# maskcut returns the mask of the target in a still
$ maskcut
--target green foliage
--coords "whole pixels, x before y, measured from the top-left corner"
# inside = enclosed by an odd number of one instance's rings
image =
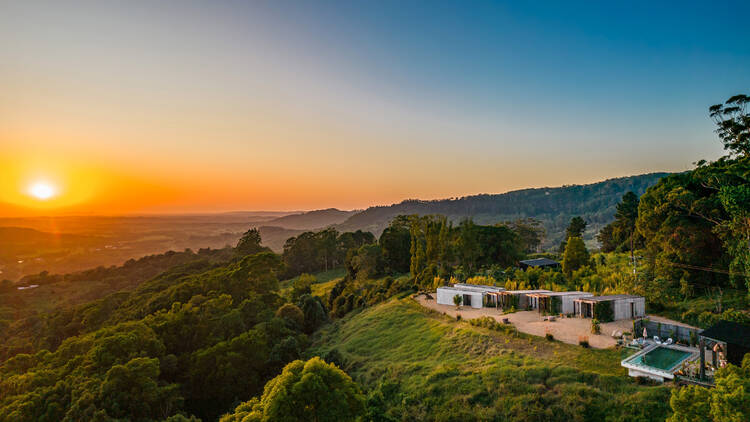
[[[597,318],[593,318],[591,321],[591,333],[593,334],[597,334],[597,335],[601,333],[601,329],[600,322]]]
[[[723,143],[725,149],[736,155],[744,157],[750,156],[750,115],[747,111],[747,104],[750,103],[750,98],[746,95],[741,94],[730,97],[725,103],[713,105],[709,109],[710,115],[718,126],[716,131]]]
[[[519,241],[521,250],[525,253],[531,253],[538,252],[542,245],[542,241],[547,233],[541,220],[530,218],[522,218],[503,223],[515,233]]]
[[[596,237],[600,243],[602,252],[623,251],[629,251],[643,246],[643,240],[636,230],[636,223],[638,212],[639,198],[632,192],[627,192],[622,198],[621,202],[617,204],[617,210],[615,214],[615,220],[603,228]]]
[[[298,306],[302,310],[304,317],[304,324],[303,328],[305,333],[311,333],[328,321],[328,315],[325,307],[320,298],[316,296],[304,295],[299,299]]]
[[[261,235],[258,229],[252,228],[243,234],[243,235],[239,240],[235,248],[235,253],[241,256],[252,255],[264,251],[270,251],[270,249],[261,246]]]
[[[666,281],[666,289],[676,289],[678,281],[682,291],[706,290],[716,287],[727,287],[726,270],[728,266],[732,286],[750,291],[750,209],[747,202],[750,198],[750,139],[750,118],[746,110],[748,96],[736,94],[724,103],[711,106],[709,111],[717,126],[717,132],[730,155],[711,163],[699,161],[695,170],[663,178],[642,196],[636,225],[639,233],[646,239],[646,249],[649,265],[647,282],[661,278]]]
[[[576,216],[571,219],[567,228],[566,227],[565,235],[559,247],[559,253],[563,253],[571,237],[577,237],[582,239],[587,225],[587,223],[581,216]]]
[[[507,226],[483,226],[474,224],[471,220],[464,220],[455,228],[442,216],[429,216],[423,217],[411,216],[411,273],[419,286],[426,287],[433,285],[435,277],[448,278],[452,272],[458,273],[459,269],[463,276],[468,277],[479,273],[483,269],[489,269],[514,265],[522,257],[521,246],[517,235]]]
[[[670,389],[662,386],[642,387],[635,384],[619,364],[621,358],[618,351],[588,349],[513,332],[512,328],[493,329],[496,323],[472,320],[467,324],[458,324],[407,299],[390,301],[351,315],[320,331],[309,354],[320,355],[334,348],[344,356],[347,363],[345,370],[368,391],[368,416],[374,420],[435,420],[574,421],[578,420],[615,421],[641,421],[664,420],[669,413],[668,399]]]
[[[305,316],[303,312],[299,307],[295,305],[290,303],[286,303],[279,308],[276,312],[275,316],[284,320],[290,328],[300,330],[303,328],[305,320]]]
[[[589,254],[582,239],[579,237],[569,237],[567,243],[563,256],[562,267],[564,273],[571,275],[575,271],[588,264],[590,259]]]
[[[463,299],[462,295],[457,294],[453,296],[453,301],[456,307],[457,308],[458,308],[462,305]]]
[[[313,330],[325,320],[325,311],[320,301],[304,293],[300,298],[300,307],[285,305],[278,293],[277,275],[282,267],[279,256],[263,251],[226,264],[174,269],[142,284],[134,290],[119,293],[113,297],[72,308],[62,309],[46,318],[46,324],[34,328],[41,344],[55,344],[48,351],[41,347],[32,354],[18,354],[0,364],[0,420],[37,421],[119,420],[156,421],[170,417],[174,420],[189,419],[193,414],[210,421],[227,411],[233,403],[261,392],[263,384],[291,360],[298,359],[309,343],[303,329]],[[16,337],[9,337],[8,343],[14,344]]]
[[[550,313],[554,315],[560,314],[562,311],[562,300],[560,297],[556,296],[552,296],[550,299]]]
[[[292,277],[304,273],[312,273],[320,271],[325,271],[343,266],[348,251],[359,248],[363,245],[374,243],[375,238],[372,233],[359,230],[355,232],[340,233],[333,228],[329,228],[318,232],[305,232],[295,237],[288,238],[284,245],[283,260],[287,268],[286,277]]]
[[[303,295],[307,294],[311,294],[311,286],[317,283],[317,279],[315,276],[305,273],[303,273],[294,279],[291,283],[291,287],[290,298],[292,302],[296,302]]]
[[[612,302],[608,301],[601,301],[597,302],[593,308],[593,317],[599,321],[604,322],[610,322],[614,320],[614,312]]]
[[[411,235],[410,231],[411,223],[408,216],[401,215],[395,217],[385,229],[379,239],[378,243],[382,249],[384,259],[387,264],[387,271],[393,273],[405,273],[410,271],[411,255]]]
[[[352,249],[347,253],[346,262],[347,274],[351,279],[366,280],[376,278],[384,273],[386,264],[384,260],[383,254],[380,246],[375,244],[363,245],[357,249]]]
[[[106,372],[103,383],[101,384],[96,402],[110,417],[134,420],[149,420],[155,415],[166,417],[181,404],[182,399],[179,395],[178,384],[161,385],[158,379],[159,373],[159,361],[155,358],[134,358],[123,365],[114,365]]]
[[[283,369],[282,373],[267,383],[262,396],[241,404],[236,408],[234,413],[223,416],[220,422],[271,421],[287,422],[304,421],[337,422],[354,421],[365,412],[365,398],[357,384],[345,373],[333,364],[328,364],[317,356],[305,362],[298,360],[290,363]]]
[[[730,364],[724,368],[720,368],[715,375],[715,388],[711,389],[697,386],[685,387],[673,390],[670,400],[670,405],[674,413],[669,417],[668,422],[692,421],[739,422],[750,420],[750,353],[744,357],[741,368]]]

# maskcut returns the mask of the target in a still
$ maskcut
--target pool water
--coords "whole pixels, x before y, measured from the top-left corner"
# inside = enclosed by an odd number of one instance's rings
[[[658,347],[642,355],[637,356],[630,360],[631,363],[656,368],[667,371],[673,368],[691,355],[691,353],[670,348]]]

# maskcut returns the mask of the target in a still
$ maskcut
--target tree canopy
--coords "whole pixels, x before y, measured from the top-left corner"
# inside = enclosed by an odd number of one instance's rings
[[[264,388],[262,396],[241,404],[233,412],[222,417],[220,422],[263,422],[267,421],[290,422],[314,421],[319,422],[342,422],[353,421],[365,413],[365,398],[358,385],[344,372],[333,364],[327,363],[317,356],[305,362],[298,360],[289,363],[278,376],[269,381]]]

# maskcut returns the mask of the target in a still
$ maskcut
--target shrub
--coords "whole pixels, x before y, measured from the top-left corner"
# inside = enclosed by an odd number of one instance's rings
[[[275,315],[280,318],[284,320],[290,328],[302,330],[305,320],[305,316],[302,310],[297,306],[293,304],[287,303],[282,306],[277,310]]]
[[[641,376],[637,376],[636,379],[636,383],[639,385],[644,385],[649,386],[660,385],[661,383],[648,377]]]
[[[585,347],[583,348],[588,348],[590,347],[589,343],[588,338],[587,336],[579,336],[578,342],[580,346]]]
[[[613,321],[614,317],[612,303],[608,301],[603,301],[595,304],[593,311],[593,318],[603,322],[609,322]]]
[[[460,314],[457,314],[456,316],[456,320],[459,321],[461,321],[462,318]]]
[[[591,333],[593,334],[597,334],[597,335],[601,333],[601,329],[599,320],[595,318],[591,320]]]
[[[552,333],[550,332],[546,332],[545,335],[546,340],[551,341],[555,340],[554,339],[554,337]]]

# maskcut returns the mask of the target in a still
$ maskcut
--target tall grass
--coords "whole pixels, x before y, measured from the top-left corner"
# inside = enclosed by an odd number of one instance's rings
[[[478,326],[456,321],[434,311],[426,310],[410,299],[392,300],[337,321],[326,328],[315,338],[311,354],[324,355],[334,349],[341,354],[343,368],[369,391],[371,415],[403,420],[503,420],[596,421],[664,420],[668,413],[669,388],[663,387],[643,387],[636,384],[619,364],[621,357],[617,350],[593,350],[514,332],[510,329]]]

